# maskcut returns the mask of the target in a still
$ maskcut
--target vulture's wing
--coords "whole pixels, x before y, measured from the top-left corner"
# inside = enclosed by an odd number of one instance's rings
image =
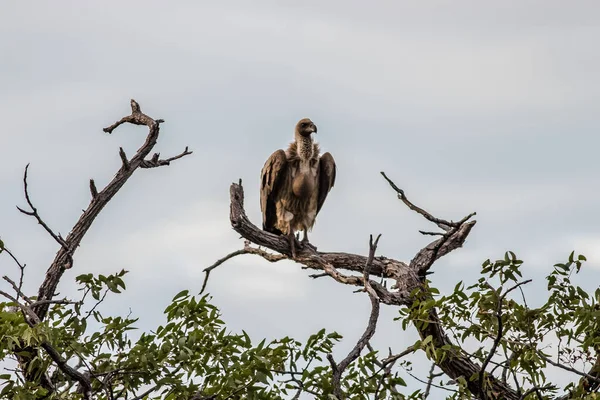
[[[329,152],[325,152],[320,158],[319,165],[319,188],[317,208],[317,213],[319,212],[329,192],[334,185],[336,176],[336,165],[334,160],[332,156]]]
[[[261,171],[260,198],[261,211],[263,216],[263,229],[273,233],[277,218],[275,203],[275,199],[282,186],[282,183],[287,171],[287,158],[284,150],[277,150],[266,161]]]

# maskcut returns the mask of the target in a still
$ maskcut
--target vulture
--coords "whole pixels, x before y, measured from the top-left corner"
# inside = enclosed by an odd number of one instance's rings
[[[312,133],[317,134],[317,127],[309,118],[303,118],[295,126],[295,139],[285,151],[281,149],[274,152],[266,161],[261,171],[260,196],[260,202],[263,219],[263,230],[279,235],[286,235],[289,241],[292,257],[296,258],[296,248],[303,248],[304,244],[309,244],[307,231],[312,229],[317,215],[321,209],[330,190],[334,186],[336,174],[336,164],[331,154],[327,152],[321,156],[319,145],[313,140]],[[298,242],[294,232],[303,230],[304,234],[302,242]]]

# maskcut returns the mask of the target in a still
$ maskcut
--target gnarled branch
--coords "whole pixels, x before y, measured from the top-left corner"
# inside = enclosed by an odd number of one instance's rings
[[[160,130],[161,119],[153,119],[142,112],[138,103],[131,99],[131,113],[103,130],[109,134],[122,124],[127,123],[147,126],[149,131],[145,141],[130,160],[121,147],[119,153],[123,164],[112,180],[99,192],[94,180],[90,180],[89,187],[92,197],[90,203],[65,239],[54,231],[44,222],[30,198],[27,180],[28,166],[26,167],[24,177],[24,188],[26,201],[31,211],[18,208],[25,214],[34,217],[44,228],[61,246],[46,273],[45,278],[39,288],[37,300],[27,307],[30,312],[30,318],[33,314],[37,321],[43,321],[47,314],[50,304],[58,302],[53,300],[57,286],[65,270],[73,267],[73,256],[81,241],[102,210],[123,186],[136,170],[146,163],[145,159],[156,145]],[[61,359],[53,349],[48,349],[42,346],[63,372],[79,381],[83,390],[88,393],[88,385],[78,376],[79,372],[70,370],[65,361]],[[36,349],[25,345],[21,350],[24,355],[19,357],[20,364],[24,371],[29,371],[30,362],[34,359],[37,353]],[[167,160],[160,165],[167,165],[172,161],[192,153],[186,148],[185,152]],[[45,385],[49,390],[54,389],[49,385]],[[36,374],[24,374],[29,377]]]
[[[374,257],[369,273],[362,276],[341,274],[340,270],[363,272],[367,261],[366,257],[354,254],[333,252],[320,252],[309,246],[305,246],[292,259],[288,241],[282,236],[278,236],[264,231],[255,226],[247,217],[244,208],[244,194],[241,182],[232,184],[230,188],[230,219],[233,229],[245,239],[259,246],[263,246],[303,265],[303,268],[320,270],[339,282],[362,287],[366,286],[366,280],[382,303],[390,305],[411,305],[415,299],[410,295],[415,289],[422,288],[429,270],[435,261],[463,245],[476,221],[469,221],[476,213],[469,214],[457,222],[437,218],[428,212],[409,201],[404,191],[382,173],[385,178],[405,205],[439,227],[443,231],[434,235],[439,237],[417,252],[414,258],[408,263],[384,257]],[[430,311],[429,318],[430,322],[426,327],[415,325],[422,339],[432,336],[432,343],[438,348],[445,346],[451,349],[443,360],[437,366],[452,379],[465,377],[469,390],[480,399],[487,400],[502,398],[509,400],[519,399],[519,394],[505,383],[492,376],[488,376],[486,390],[470,377],[479,375],[481,366],[472,361],[470,357],[451,341],[445,333],[435,308]],[[368,279],[370,275],[393,279],[395,284],[390,290],[379,283]],[[242,252],[234,255],[246,254]]]
[[[92,196],[90,204],[73,227],[71,231],[63,241],[63,245],[56,255],[38,292],[38,300],[51,300],[57,287],[64,270],[72,266],[69,260],[94,221],[102,210],[133,174],[142,164],[147,156],[156,145],[160,130],[160,124],[165,120],[151,118],[142,112],[138,103],[132,99],[131,104],[132,113],[104,129],[104,132],[111,133],[118,127],[125,123],[148,126],[149,131],[145,141],[132,158],[128,159],[121,147],[119,152],[122,162],[122,166],[111,181],[99,192],[94,182],[90,180],[90,189]],[[48,304],[41,303],[33,308],[36,314],[43,320],[48,310]],[[192,153],[187,150],[186,154],[176,156],[179,158]]]

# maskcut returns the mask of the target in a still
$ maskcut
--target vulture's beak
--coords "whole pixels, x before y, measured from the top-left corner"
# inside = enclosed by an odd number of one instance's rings
[[[313,131],[312,132],[316,134],[317,132],[317,126],[313,124],[312,128],[313,126]]]

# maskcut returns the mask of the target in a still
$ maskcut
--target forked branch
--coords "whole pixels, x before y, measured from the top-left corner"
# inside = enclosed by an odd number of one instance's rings
[[[384,177],[405,205],[439,227],[443,232],[422,232],[438,237],[416,253],[412,260],[408,263],[384,257],[373,257],[369,272],[365,271],[364,265],[369,265],[367,257],[354,254],[334,252],[321,252],[306,245],[292,260],[286,238],[260,230],[247,217],[244,208],[244,194],[241,182],[232,184],[230,190],[230,219],[233,229],[247,241],[271,250],[302,265],[306,268],[323,271],[315,276],[320,276],[324,273],[341,283],[362,287],[370,294],[374,293],[381,303],[398,306],[403,305],[410,306],[415,299],[412,296],[416,289],[422,288],[429,270],[435,261],[462,246],[476,222],[470,220],[476,213],[470,214],[456,222],[438,218],[409,201],[404,191],[397,186],[392,180],[382,173]],[[470,357],[451,341],[445,333],[435,307],[429,314],[430,323],[425,327],[415,325],[422,338],[432,336],[432,343],[438,348],[444,347],[451,349],[443,360],[437,366],[451,378],[465,377],[470,391],[479,398],[484,400],[500,398],[511,400],[520,398],[517,392],[505,383],[489,375],[487,382],[488,391],[480,386],[478,380],[469,380],[473,376],[478,376],[481,366],[473,362]],[[372,275],[392,279],[396,283],[389,289],[376,281],[368,279]],[[359,272],[360,276],[341,274],[341,270]],[[239,251],[225,258],[228,259],[249,252]],[[260,256],[274,255],[261,250]]]
[[[138,103],[132,99],[131,104],[132,113],[104,129],[104,132],[111,133],[118,127],[125,123],[148,126],[149,131],[145,141],[132,158],[128,159],[122,147],[119,152],[123,164],[112,180],[99,192],[94,181],[90,179],[90,190],[92,198],[90,203],[65,239],[53,233],[51,229],[43,222],[29,198],[27,187],[27,168],[25,173],[24,182],[27,202],[32,210],[31,212],[21,211],[35,217],[61,246],[46,274],[46,278],[39,288],[38,295],[38,300],[51,300],[54,294],[64,270],[72,267],[72,256],[94,221],[102,210],[133,174],[136,170],[151,161],[145,160],[156,144],[160,131],[160,125],[164,120],[151,118],[142,112]],[[48,303],[40,303],[32,308],[42,321],[48,310]],[[168,160],[171,161],[192,153],[186,148],[185,152]],[[159,165],[170,165],[163,163]]]
[[[367,327],[360,339],[349,353],[340,363],[336,364],[332,354],[328,354],[327,358],[331,365],[332,369],[332,383],[334,395],[339,399],[343,399],[344,395],[341,388],[341,378],[347,367],[359,357],[361,352],[368,344],[375,332],[380,310],[380,301],[375,291],[371,286],[369,282],[369,271],[371,267],[377,247],[381,235],[378,236],[374,242],[371,234],[369,244],[369,255],[364,269],[363,276],[364,289],[368,293],[371,303],[371,311]]]
[[[24,187],[25,197],[30,210],[19,208],[22,213],[35,218],[52,237],[61,246],[46,273],[45,279],[39,287],[37,300],[26,306],[21,305],[21,310],[25,313],[24,307],[26,308],[29,322],[36,323],[43,321],[47,314],[50,305],[54,303],[65,303],[64,299],[57,301],[53,300],[57,287],[65,270],[73,267],[73,256],[81,241],[102,210],[123,186],[138,168],[145,168],[168,165],[173,161],[193,153],[186,148],[181,154],[160,161],[157,154],[149,160],[145,160],[156,145],[160,130],[161,119],[154,119],[143,113],[138,103],[131,99],[131,113],[108,127],[104,128],[104,132],[111,133],[118,127],[125,123],[147,126],[149,130],[145,141],[130,160],[121,147],[119,153],[122,164],[114,177],[103,189],[99,191],[93,179],[89,181],[89,188],[92,198],[88,206],[65,239],[60,234],[56,234],[41,217],[30,197],[27,176],[29,164],[25,169],[24,178]],[[78,380],[85,393],[89,392],[89,384],[81,378],[82,374],[68,366],[56,351],[48,345],[41,345],[57,365],[66,375]],[[21,353],[30,355],[17,355],[24,371],[29,371],[31,362],[35,357],[37,350],[30,347],[24,347]],[[20,292],[20,284],[17,288],[17,294],[27,300]],[[29,377],[33,377],[36,373],[25,373]],[[49,390],[54,389],[49,385],[45,385]],[[19,304],[17,297],[15,301]]]

